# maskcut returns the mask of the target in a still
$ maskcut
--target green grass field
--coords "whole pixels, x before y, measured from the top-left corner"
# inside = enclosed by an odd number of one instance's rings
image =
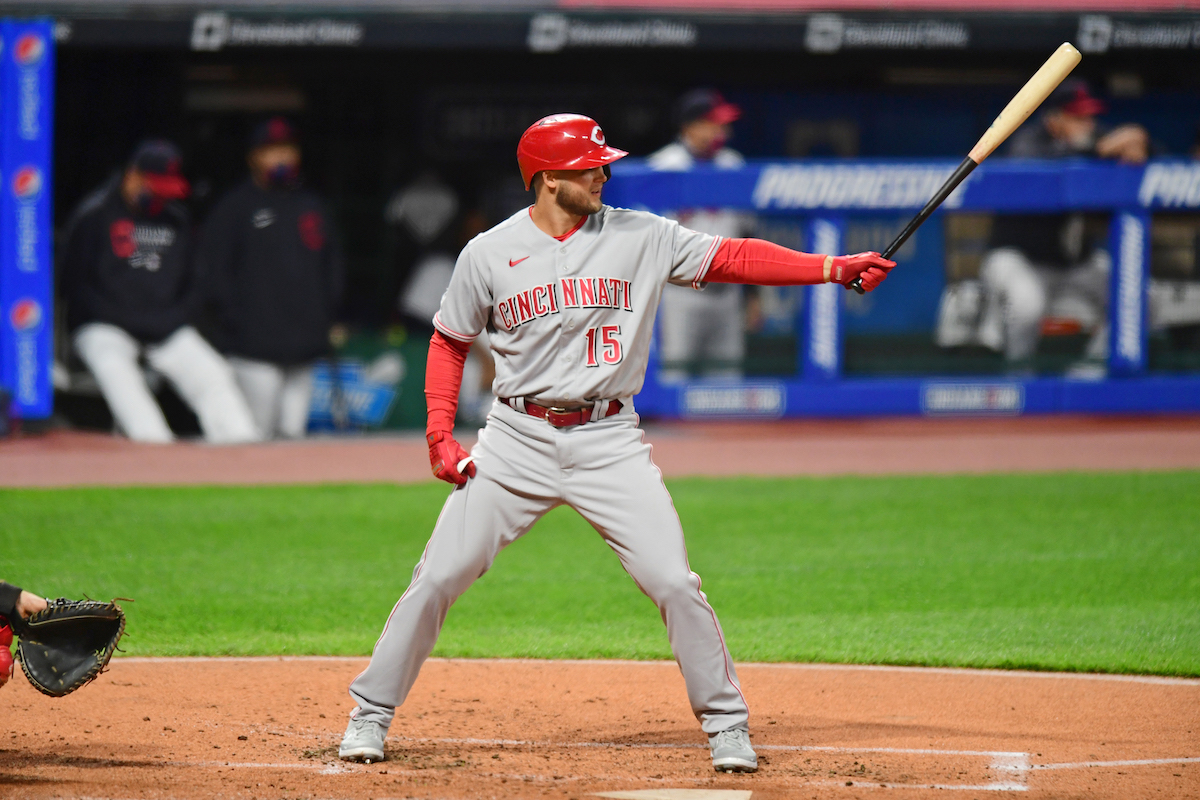
[[[688,479],[669,482],[688,537],[691,562],[721,618],[733,653],[740,661],[808,661],[1010,667],[1200,675],[1200,472],[798,479]],[[405,587],[447,491],[443,484],[273,487],[0,490],[0,577],[52,596],[131,597],[126,651],[133,655],[252,654],[368,654],[385,617]],[[452,608],[436,655],[669,659],[665,633],[653,605],[634,586],[599,537],[573,511],[559,508],[498,558],[495,567]]]

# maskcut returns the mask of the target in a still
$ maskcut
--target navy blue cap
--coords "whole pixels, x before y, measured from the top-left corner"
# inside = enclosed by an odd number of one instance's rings
[[[679,98],[676,105],[676,122],[681,127],[701,118],[719,124],[728,124],[738,119],[742,113],[740,107],[727,101],[720,92],[712,89],[703,88],[690,91]]]
[[[289,120],[281,116],[274,116],[260,123],[255,127],[251,135],[249,144],[251,149],[269,145],[284,144],[298,145],[298,138],[295,128]]]
[[[135,150],[129,162],[129,167],[138,170],[152,192],[160,197],[167,199],[178,199],[188,196],[190,189],[189,184],[182,174],[182,156],[178,147],[170,141],[155,139],[143,140]]]

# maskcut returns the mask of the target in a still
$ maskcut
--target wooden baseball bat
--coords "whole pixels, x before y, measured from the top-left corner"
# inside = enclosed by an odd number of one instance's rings
[[[1071,43],[1063,43],[1024,85],[996,118],[963,161],[929,201],[880,255],[889,260],[917,229],[945,200],[959,184],[1026,120],[1067,76],[1081,60],[1081,53]],[[860,294],[864,293],[860,276],[849,285]]]

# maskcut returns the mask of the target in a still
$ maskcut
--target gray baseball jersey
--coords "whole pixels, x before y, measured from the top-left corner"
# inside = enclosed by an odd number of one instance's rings
[[[490,339],[496,363],[495,395],[502,397],[527,397],[542,402],[573,402],[630,397],[640,391],[644,379],[655,315],[665,283],[700,287],[722,237],[693,231],[671,220],[645,212],[604,206],[561,242],[536,227],[527,209],[472,240],[462,252],[433,324],[444,336],[470,343],[489,323],[495,330]]]

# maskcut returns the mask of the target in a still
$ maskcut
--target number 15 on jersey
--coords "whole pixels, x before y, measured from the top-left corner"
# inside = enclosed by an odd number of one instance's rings
[[[586,346],[586,367],[597,367],[602,362],[608,365],[614,365],[622,362],[623,352],[619,337],[620,333],[620,325],[606,325],[588,329],[585,334]]]

